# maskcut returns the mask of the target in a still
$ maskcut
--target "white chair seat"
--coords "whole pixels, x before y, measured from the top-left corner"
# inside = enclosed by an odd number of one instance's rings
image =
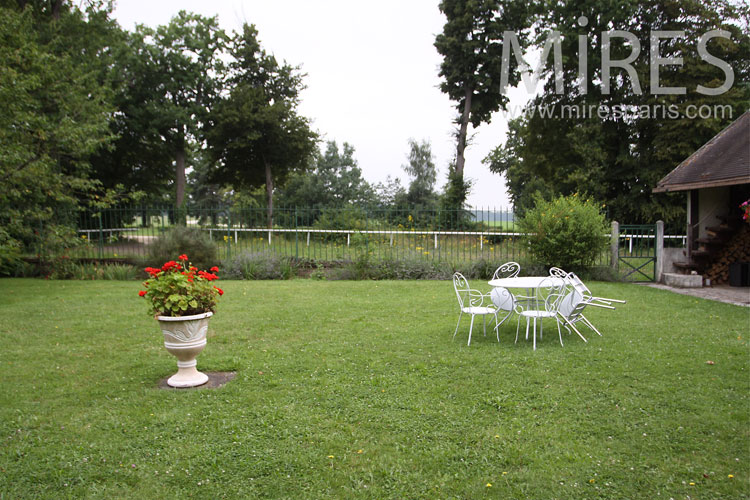
[[[521,316],[533,318],[552,318],[556,316],[556,312],[549,311],[535,310],[530,310],[521,312]]]
[[[491,307],[463,307],[462,312],[467,314],[478,315],[495,314],[496,310]]]

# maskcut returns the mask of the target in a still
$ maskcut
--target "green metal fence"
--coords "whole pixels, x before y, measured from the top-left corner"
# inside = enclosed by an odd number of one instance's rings
[[[456,263],[480,260],[501,261],[523,261],[528,259],[527,247],[512,210],[491,208],[458,210],[428,210],[415,208],[406,210],[352,208],[332,209],[304,208],[275,208],[270,222],[267,208],[241,207],[190,207],[178,211],[171,207],[121,207],[92,212],[58,215],[68,221],[74,220],[75,244],[62,250],[46,248],[40,251],[42,258],[49,258],[51,253],[63,253],[72,258],[84,259],[137,261],[148,254],[151,244],[177,226],[195,228],[203,233],[215,244],[220,258],[227,258],[243,253],[269,253],[274,255],[319,261],[354,260],[365,253],[372,259],[391,260],[432,260]],[[611,266],[610,252],[603,252],[596,265]]]
[[[177,225],[197,228],[215,243],[221,257],[225,258],[243,252],[261,252],[304,259],[329,261],[353,259],[365,252],[376,259],[426,259],[457,262],[484,259],[518,258],[525,255],[520,233],[516,227],[514,214],[510,210],[482,209],[451,211],[414,209],[410,210],[283,208],[274,209],[270,228],[268,211],[264,208],[211,208],[191,207],[183,211],[176,211],[170,207],[135,207],[111,209],[80,214],[77,226],[78,244],[69,250],[70,257],[105,259],[125,259],[141,257],[147,254],[149,245]]]

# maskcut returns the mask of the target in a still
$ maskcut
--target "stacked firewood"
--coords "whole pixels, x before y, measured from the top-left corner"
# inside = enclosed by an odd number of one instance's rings
[[[750,262],[750,224],[744,223],[739,230],[726,245],[717,255],[715,259],[704,274],[704,278],[710,279],[712,284],[726,284],[729,280],[729,265],[735,262]]]

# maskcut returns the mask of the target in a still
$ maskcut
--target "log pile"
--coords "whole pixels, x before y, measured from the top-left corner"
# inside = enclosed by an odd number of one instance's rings
[[[726,284],[729,280],[729,265],[735,262],[750,262],[750,224],[744,223],[739,230],[726,245],[720,251],[707,270],[704,274],[704,278],[710,279],[712,284]]]

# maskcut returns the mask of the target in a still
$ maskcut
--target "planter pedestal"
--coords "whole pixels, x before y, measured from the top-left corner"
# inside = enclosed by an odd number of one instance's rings
[[[197,363],[196,358],[202,351],[206,344],[206,335],[208,327],[208,319],[214,314],[210,312],[196,315],[178,317],[156,316],[164,336],[164,345],[168,352],[177,358],[178,372],[167,380],[168,386],[181,388],[198,386],[208,382],[208,375],[198,371],[196,367]]]

